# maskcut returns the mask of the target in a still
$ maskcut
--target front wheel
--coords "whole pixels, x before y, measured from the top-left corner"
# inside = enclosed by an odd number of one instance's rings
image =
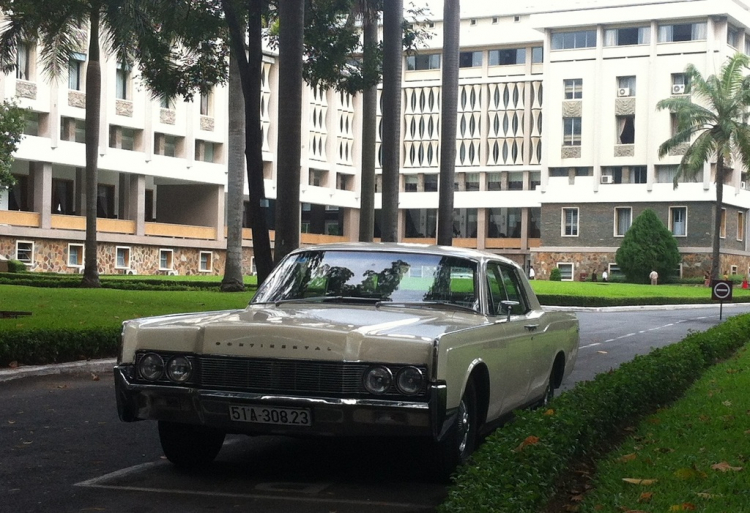
[[[448,479],[458,466],[465,464],[476,447],[477,439],[477,414],[476,393],[473,381],[470,380],[460,401],[456,420],[454,424],[441,442],[437,443],[436,453],[439,458],[438,470],[442,478]]]
[[[178,467],[192,468],[211,463],[217,456],[224,442],[225,433],[214,428],[188,424],[183,424],[165,421],[158,421],[158,427],[160,440],[163,451],[168,460]]]
[[[553,368],[549,378],[547,386],[545,390],[544,395],[538,404],[538,407],[543,408],[547,407],[554,397],[555,393],[555,386],[556,378],[555,369]]]

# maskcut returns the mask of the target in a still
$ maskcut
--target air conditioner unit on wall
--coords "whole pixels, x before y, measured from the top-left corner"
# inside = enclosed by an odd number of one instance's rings
[[[672,87],[672,94],[684,94],[685,90],[685,85],[683,84],[674,84]]]
[[[602,175],[601,178],[601,182],[602,184],[606,184],[613,183],[613,177],[609,175]]]
[[[626,87],[622,87],[618,89],[618,97],[626,97],[630,96],[630,89]]]

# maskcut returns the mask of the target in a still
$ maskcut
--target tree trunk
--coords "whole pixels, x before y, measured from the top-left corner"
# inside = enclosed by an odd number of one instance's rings
[[[304,0],[285,0],[279,3],[279,82],[278,95],[284,100],[278,103],[278,128],[279,134],[277,150],[277,186],[275,260],[277,264],[281,259],[299,246],[300,234],[300,171],[301,149],[301,121],[303,54],[304,10]]]
[[[377,123],[377,85],[364,89],[362,108],[362,142],[360,204],[359,241],[364,242],[372,242],[374,234],[374,206],[375,184],[376,139]],[[378,33],[377,19],[373,19],[367,10],[363,18],[363,38],[364,42],[363,57],[365,67],[372,63],[374,58],[374,53],[377,49]]]
[[[382,199],[381,222],[381,241],[386,242],[398,242],[398,212],[400,148],[401,106],[403,10],[403,0],[390,0],[383,5],[383,49],[382,136]]]
[[[262,19],[263,1],[250,2],[248,8],[247,52],[244,43],[246,35],[232,6],[232,2],[223,0],[222,5],[230,31],[230,39],[232,58],[237,62],[241,80],[245,110],[245,149],[248,187],[249,191],[248,214],[252,230],[253,244],[253,251],[257,273],[257,284],[261,284],[271,272],[273,265],[265,206],[267,202],[264,189],[262,148],[263,137],[260,114],[262,58]]]
[[[90,17],[90,32],[86,84],[85,117],[85,156],[86,166],[85,170],[86,182],[85,186],[86,206],[85,265],[81,287],[96,288],[101,286],[98,269],[97,242],[98,155],[101,102],[101,74],[99,40],[99,14],[98,7],[93,6]]]
[[[713,279],[719,279],[721,269],[720,254],[721,216],[723,204],[724,161],[723,157],[720,153],[717,158],[716,173],[716,190],[715,221],[712,250],[711,275]]]
[[[232,57],[230,63],[228,90],[229,105],[228,118],[228,169],[226,261],[224,275],[221,285],[221,292],[240,292],[245,290],[243,279],[242,264],[242,220],[244,189],[244,140],[245,136],[244,101],[238,65],[236,59]]]
[[[437,244],[448,246],[452,245],[453,233],[454,187],[456,150],[457,113],[458,97],[458,83],[460,11],[460,0],[444,0],[444,34],[442,72],[440,154],[439,203],[438,211]]]

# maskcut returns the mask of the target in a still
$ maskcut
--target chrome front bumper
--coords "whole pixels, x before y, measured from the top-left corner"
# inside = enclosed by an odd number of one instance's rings
[[[307,397],[212,390],[189,387],[133,383],[129,378],[131,366],[118,364],[114,369],[118,413],[121,420],[128,422],[149,419],[212,426],[230,433],[329,436],[428,436],[440,440],[454,416],[446,413],[446,388],[444,384],[430,384],[429,402],[420,402],[366,399],[355,399],[320,397]],[[312,417],[312,426],[296,426],[239,422],[230,419],[230,405],[248,405],[287,408],[304,408],[309,410]]]

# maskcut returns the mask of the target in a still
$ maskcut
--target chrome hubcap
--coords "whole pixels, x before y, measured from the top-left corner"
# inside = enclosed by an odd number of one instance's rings
[[[462,400],[459,408],[458,427],[457,425],[459,443],[458,448],[461,455],[465,453],[468,442],[470,427],[470,420],[469,413],[464,400]]]

